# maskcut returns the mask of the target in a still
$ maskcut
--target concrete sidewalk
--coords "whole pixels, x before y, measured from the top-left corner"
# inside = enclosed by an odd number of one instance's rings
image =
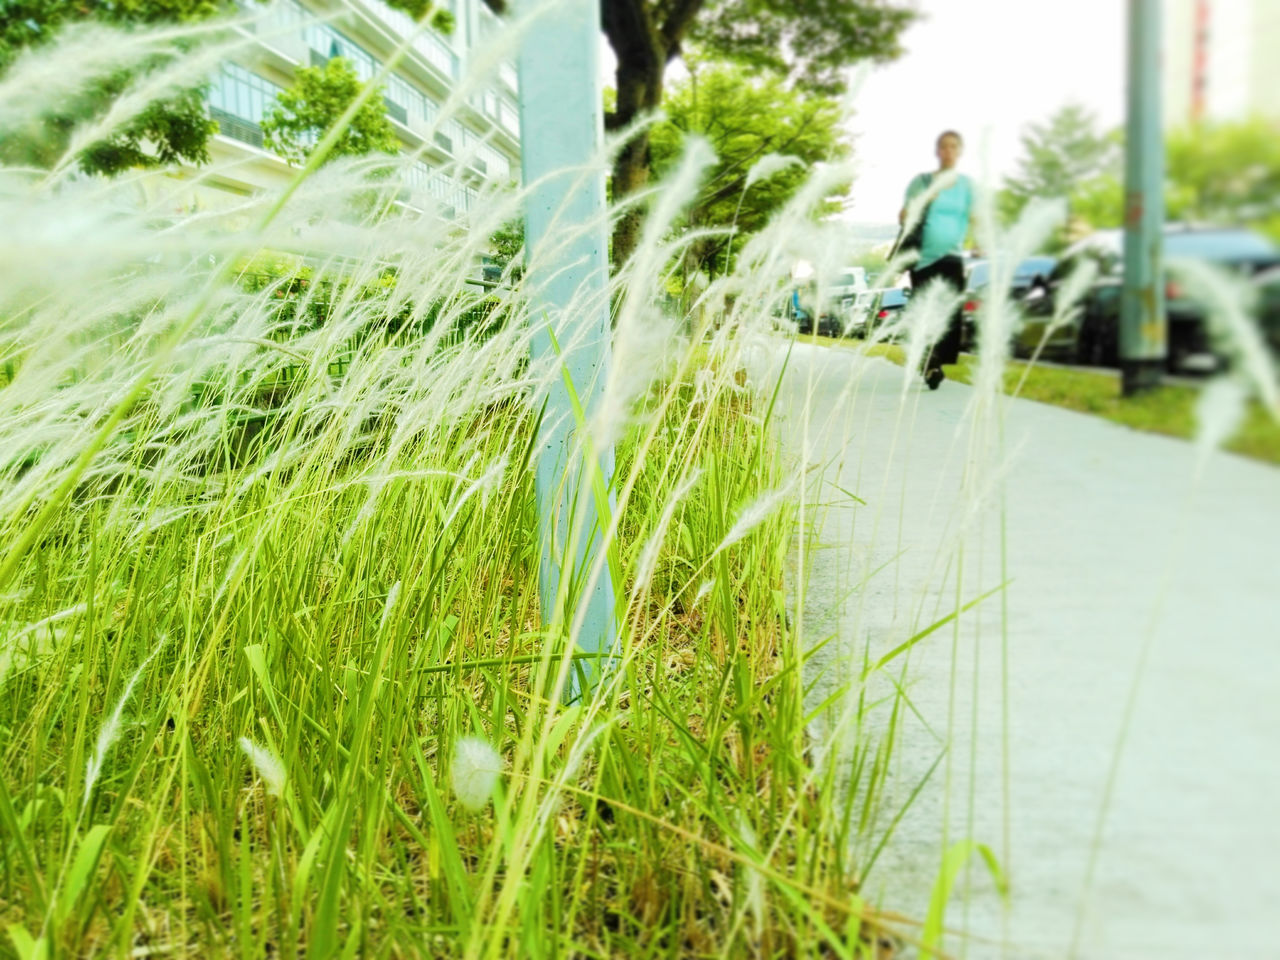
[[[936,394],[913,382],[903,393],[903,370],[848,350],[795,345],[780,402],[783,440],[796,460],[825,467],[810,496],[831,505],[807,516],[818,528],[802,614],[807,642],[838,635],[817,666],[816,701],[850,678],[868,648],[874,658],[962,603],[1001,584],[1001,515],[1007,532],[1007,589],[912,649],[906,691],[916,712],[905,712],[880,830],[939,756],[944,756],[866,880],[866,892],[892,908],[923,918],[944,845],[967,836],[990,845],[1009,871],[1013,894],[1006,909],[980,863],[962,878],[946,919],[970,937],[948,937],[948,951],[971,957],[1064,957],[1070,952],[1095,825],[1144,636],[1151,640],[1089,897],[1084,903],[1077,956],[1095,958],[1280,957],[1280,470],[1227,455],[1214,455],[1193,492],[1197,450],[1189,443],[1139,433],[1087,416],[1025,401],[1007,403],[1002,442],[995,418],[972,414],[973,389],[947,381]],[[1006,849],[1001,627],[1008,636],[1008,843]],[[875,692],[893,689],[880,677]]]

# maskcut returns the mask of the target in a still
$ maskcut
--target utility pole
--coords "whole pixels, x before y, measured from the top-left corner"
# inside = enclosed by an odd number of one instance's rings
[[[1129,396],[1158,384],[1167,360],[1167,326],[1165,312],[1163,246],[1164,210],[1164,152],[1161,109],[1161,0],[1128,0],[1128,72],[1124,254],[1124,284],[1122,293],[1119,344],[1123,394]]]
[[[541,544],[539,579],[543,627],[570,631],[580,621],[575,641],[580,652],[602,656],[578,661],[566,693],[571,700],[589,693],[605,671],[605,656],[616,645],[616,598],[609,564],[600,562],[601,532],[609,518],[599,516],[600,492],[611,488],[614,460],[613,449],[597,450],[581,443],[575,401],[588,424],[602,396],[610,361],[609,270],[604,171],[585,173],[603,145],[603,103],[599,84],[600,0],[563,0],[540,13],[522,41],[518,62],[523,183],[527,186],[526,239],[531,322],[536,326],[532,348],[533,362],[562,367],[569,383],[557,376],[547,395],[538,439],[536,488]],[[526,11],[542,6],[537,0],[521,0],[519,8]],[[601,569],[594,585],[587,586],[598,565]]]

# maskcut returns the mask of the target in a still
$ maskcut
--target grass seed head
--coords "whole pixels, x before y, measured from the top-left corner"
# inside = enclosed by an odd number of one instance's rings
[[[281,760],[268,750],[258,745],[246,737],[241,737],[238,742],[240,747],[252,763],[259,777],[263,780],[268,794],[279,797],[284,789],[286,773]]]
[[[455,796],[464,807],[473,812],[483,809],[490,800],[502,768],[502,761],[495,749],[486,741],[478,737],[468,736],[459,739],[456,745],[452,773],[452,785]]]

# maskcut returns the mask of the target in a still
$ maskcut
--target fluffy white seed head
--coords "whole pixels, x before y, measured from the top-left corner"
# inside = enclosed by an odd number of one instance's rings
[[[717,548],[717,554],[743,539],[754,529],[766,520],[791,497],[794,487],[793,483],[769,492],[756,499],[741,510],[736,521]]]
[[[455,796],[465,808],[474,812],[482,809],[490,800],[502,769],[502,761],[496,750],[486,741],[477,737],[468,736],[459,739],[456,744],[452,770],[452,785]]]
[[[274,754],[245,737],[240,737],[239,746],[249,759],[258,775],[264,783],[267,793],[274,796],[280,796],[284,789],[286,773],[282,762]]]
[[[1196,406],[1197,431],[1196,440],[1199,455],[1202,459],[1229,439],[1241,422],[1245,412],[1247,397],[1247,388],[1239,379],[1231,377],[1216,378],[1203,389]]]
[[[102,770],[106,755],[119,736],[121,729],[124,710],[143,672],[164,645],[165,637],[160,642],[147,658],[141,663],[132,675],[109,717],[99,730],[94,750],[86,764],[85,785],[81,807],[82,811],[87,806],[97,780]]]
[[[792,155],[769,153],[762,157],[751,168],[746,179],[744,190],[748,189],[757,182],[765,180],[790,167],[802,163],[800,159]]]

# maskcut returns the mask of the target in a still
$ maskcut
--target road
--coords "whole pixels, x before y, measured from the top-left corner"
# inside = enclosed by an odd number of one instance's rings
[[[898,659],[912,707],[902,715],[878,836],[938,758],[942,758],[866,878],[865,890],[886,906],[923,918],[945,843],[968,837],[990,845],[1012,882],[1007,905],[979,863],[962,874],[947,916],[949,953],[974,957],[1189,958],[1280,957],[1280,470],[1220,453],[1198,462],[1196,446],[1029,401],[1012,401],[985,413],[974,389],[947,381],[936,394],[904,381],[904,370],[852,350],[796,344],[788,364],[778,420],[789,456],[811,469],[804,519],[815,528],[816,546],[796,563],[808,572],[797,617],[807,644],[836,634],[813,668],[815,702],[854,679],[867,651],[873,659],[958,605],[1008,581],[1008,586]],[[1116,771],[1091,884],[1086,883],[1096,826],[1113,764]],[[887,704],[867,717],[872,735],[887,730]],[[787,346],[780,343],[756,363],[776,365]],[[879,674],[868,684],[873,695],[893,692]],[[1134,688],[1132,722],[1122,723]],[[848,757],[846,741],[831,756]]]

